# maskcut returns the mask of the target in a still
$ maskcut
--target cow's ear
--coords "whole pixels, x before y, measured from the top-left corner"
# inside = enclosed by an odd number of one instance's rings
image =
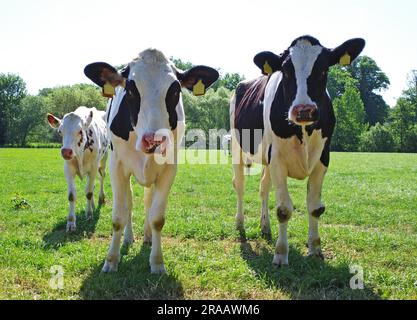
[[[88,128],[91,124],[93,119],[94,113],[93,115],[93,111],[90,111],[90,112],[86,120],[85,124],[85,128]]]
[[[47,115],[47,119],[49,124],[52,128],[56,129],[60,126],[61,122],[61,120],[53,115],[49,113]]]
[[[365,40],[360,38],[355,38],[357,39],[352,39],[347,41],[341,45],[334,49],[330,51],[330,65],[341,64],[339,65],[345,66],[350,65],[359,55],[365,47]]]
[[[280,55],[277,55],[273,53],[268,51],[263,51],[265,52],[258,53],[254,58],[254,62],[261,70],[263,75],[270,75],[275,72],[281,70],[283,61],[284,61],[287,55],[284,53]]]
[[[110,84],[111,86],[116,87],[122,84],[125,77],[122,75],[126,74],[126,67],[123,71],[123,74],[119,73],[114,67],[104,62],[98,62],[87,65],[84,70],[85,75],[93,82],[99,86],[103,88],[106,84]]]
[[[211,67],[203,66],[196,66],[184,72],[177,70],[176,75],[182,86],[193,92],[196,96],[204,95],[206,91],[219,77],[219,72]]]

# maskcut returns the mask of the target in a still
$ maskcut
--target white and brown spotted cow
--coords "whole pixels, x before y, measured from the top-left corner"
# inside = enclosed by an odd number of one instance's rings
[[[117,271],[120,258],[121,237],[124,229],[124,243],[128,245],[134,241],[132,226],[132,201],[131,176],[135,177],[139,184],[145,187],[144,198],[145,215],[144,243],[151,243],[150,265],[152,273],[166,273],[161,246],[161,232],[165,222],[165,211],[170,190],[177,172],[177,151],[185,130],[185,120],[181,92],[181,86],[203,95],[208,87],[216,81],[219,75],[216,70],[203,66],[197,66],[185,72],[178,70],[159,50],[149,49],[142,52],[120,73],[107,63],[94,63],[87,66],[84,71],[93,82],[105,89],[110,85],[115,88],[115,95],[110,103],[108,113],[108,125],[110,129],[113,152],[110,155],[110,174],[113,193],[113,234],[112,241],[102,272]]]
[[[330,154],[330,143],[335,125],[335,117],[331,101],[326,90],[328,68],[336,64],[348,65],[360,54],[365,45],[364,39],[352,39],[333,49],[324,48],[318,40],[310,36],[303,36],[294,40],[289,48],[280,55],[269,52],[262,52],[255,57],[254,62],[263,72],[264,76],[239,84],[231,103],[231,119],[234,172],[234,184],[238,197],[238,206],[236,220],[237,228],[243,228],[244,164],[253,160],[262,163],[265,167],[261,181],[260,192],[262,201],[261,220],[262,233],[270,237],[270,225],[268,209],[268,203],[271,181],[275,188],[276,196],[276,214],[280,224],[278,237],[273,263],[279,265],[287,265],[289,248],[287,238],[287,226],[293,211],[293,205],[288,190],[287,177],[303,180],[308,177],[307,206],[309,217],[309,225],[308,246],[310,255],[323,258],[318,229],[319,218],[326,210],[321,200],[322,183],[329,164]]]
[[[51,114],[47,115],[48,122],[51,127],[58,130],[63,142],[61,153],[64,160],[64,172],[68,186],[68,197],[70,209],[67,219],[67,232],[72,232],[76,230],[76,216],[75,212],[76,196],[75,177],[78,175],[81,179],[87,175],[86,194],[87,202],[85,211],[87,219],[91,219],[95,208],[94,203],[94,186],[97,173],[99,173],[100,181],[99,206],[105,203],[104,180],[106,172],[106,162],[108,154],[109,141],[105,119],[105,111],[99,111],[95,108],[79,107],[75,111],[65,115],[62,120]]]

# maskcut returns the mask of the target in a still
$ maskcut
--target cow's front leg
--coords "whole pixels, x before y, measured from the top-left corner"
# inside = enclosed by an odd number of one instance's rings
[[[145,188],[144,193],[144,205],[145,213],[144,234],[144,239],[143,241],[145,245],[151,245],[152,243],[152,232],[151,227],[149,221],[149,214],[152,203],[153,195],[153,187],[149,187],[151,188]]]
[[[322,187],[324,179],[327,169],[320,161],[314,169],[312,173],[309,178],[308,184],[307,197],[307,205],[309,216],[309,232],[308,241],[309,255],[318,257],[322,259],[324,258],[321,249],[321,242],[319,234],[318,225],[320,216],[325,212],[325,207],[321,201],[321,195]]]
[[[288,259],[289,249],[287,233],[288,223],[292,215],[293,209],[293,205],[288,191],[287,180],[287,169],[278,163],[270,164],[271,178],[276,190],[276,212],[279,223],[279,236],[277,242],[273,263],[279,266],[288,265]]]
[[[161,242],[161,232],[165,223],[165,212],[169,193],[176,174],[176,165],[167,165],[165,172],[162,173],[160,178],[155,182],[153,198],[149,214],[149,222],[152,233],[152,247],[150,257],[150,261],[151,273],[158,274],[166,273],[165,264],[164,266]]]
[[[113,207],[112,220],[113,232],[111,244],[102,271],[105,272],[114,272],[118,270],[118,265],[120,261],[120,250],[122,233],[127,223],[128,217],[128,211],[126,205],[126,195],[128,191],[130,176],[124,174],[122,164],[115,160],[113,164],[111,160],[110,168],[110,172],[113,197]]]
[[[65,163],[64,167],[64,171],[67,183],[68,189],[69,212],[68,216],[67,217],[67,221],[66,232],[75,232],[76,230],[76,216],[75,212],[76,198],[75,172],[68,163]]]
[[[268,205],[269,199],[269,195],[271,183],[269,168],[270,167],[266,166],[263,171],[260,186],[260,195],[262,203],[261,216],[261,227],[262,235],[267,238],[271,238],[271,232],[270,223],[269,210]]]
[[[86,203],[86,207],[85,211],[87,220],[89,220],[93,218],[93,213],[95,209],[94,200],[94,185],[97,172],[97,169],[93,169],[87,176],[87,181],[85,193],[86,193],[86,198],[87,202]]]

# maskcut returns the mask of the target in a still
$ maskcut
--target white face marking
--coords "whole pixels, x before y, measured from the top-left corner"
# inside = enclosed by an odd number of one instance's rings
[[[299,40],[294,46],[290,48],[290,54],[292,62],[294,66],[297,86],[297,91],[295,99],[293,102],[289,111],[289,116],[291,121],[295,122],[295,119],[291,119],[292,115],[292,110],[295,106],[300,105],[316,105],[309,96],[308,91],[307,80],[311,74],[315,63],[323,48],[319,45],[312,46],[310,42],[306,40]]]
[[[79,154],[79,153],[84,145],[86,140],[85,134],[83,130],[82,120],[80,116],[74,113],[71,113],[66,115],[62,121],[60,126],[58,130],[61,134],[63,139],[63,144],[62,149],[69,149],[73,150],[75,154]],[[78,147],[78,142],[79,144],[82,138],[82,142]]]

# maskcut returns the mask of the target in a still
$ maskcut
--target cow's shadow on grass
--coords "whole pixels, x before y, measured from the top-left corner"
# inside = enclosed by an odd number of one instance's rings
[[[43,237],[43,241],[46,249],[57,249],[70,242],[77,242],[83,239],[87,238],[91,238],[95,232],[98,221],[100,217],[102,206],[100,205],[94,209],[93,218],[88,220],[84,210],[80,210],[76,215],[76,232],[66,232],[66,228],[67,224],[66,216],[64,216],[62,221],[55,225],[52,231],[48,233]]]
[[[355,274],[351,274],[349,265],[345,264],[340,264],[337,266],[333,266],[327,261],[323,261],[316,258],[308,257],[301,252],[297,248],[290,246],[289,261],[291,265],[279,268],[272,264],[274,248],[270,241],[269,246],[263,242],[253,241],[248,242],[241,241],[240,248],[242,257],[254,272],[257,278],[264,282],[268,287],[278,289],[290,296],[291,299],[299,300],[310,299],[318,300],[327,299],[331,300],[348,299],[348,300],[381,299],[381,297],[374,292],[371,287],[367,287],[366,280],[364,289],[360,290],[352,290],[350,286],[350,281]]]
[[[184,295],[182,285],[175,275],[171,275],[169,270],[167,275],[154,275],[150,273],[149,258],[151,248],[147,245],[142,245],[140,252],[129,260],[127,256],[129,248],[123,246],[121,251],[122,255],[121,261],[119,265],[118,272],[106,274],[102,273],[101,270],[103,263],[97,266],[89,276],[85,279],[80,290],[80,297],[83,299],[96,300],[110,299],[121,300],[127,299],[132,300],[146,300],[150,299],[155,300],[174,300],[183,299]]]

